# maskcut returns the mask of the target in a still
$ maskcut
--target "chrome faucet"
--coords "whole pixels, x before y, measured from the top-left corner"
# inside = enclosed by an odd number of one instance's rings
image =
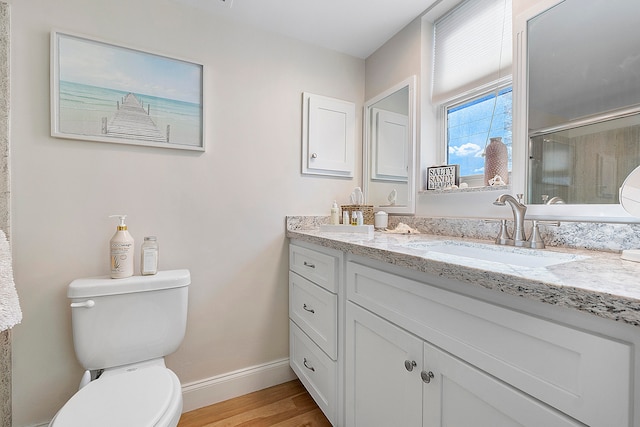
[[[503,206],[508,203],[512,210],[514,218],[514,223],[513,244],[520,247],[527,246],[524,224],[524,220],[527,208],[527,207],[509,194],[502,194],[494,201],[493,205]]]

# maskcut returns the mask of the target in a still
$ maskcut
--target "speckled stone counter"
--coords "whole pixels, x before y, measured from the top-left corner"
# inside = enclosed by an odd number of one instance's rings
[[[492,241],[427,234],[410,234],[406,235],[377,232],[372,236],[366,234],[321,232],[318,225],[326,221],[321,217],[287,217],[287,237],[312,243],[395,265],[453,280],[472,286],[477,286],[553,305],[572,309],[640,327],[640,263],[621,260],[618,253],[553,247],[542,250],[540,256],[549,257],[556,253],[563,257],[571,257],[573,261],[542,267],[525,267],[501,263],[499,259],[486,261],[451,255],[410,247],[417,242],[445,240],[450,244],[492,245]],[[507,247],[496,247],[498,258],[501,251],[530,251],[535,254],[536,250]]]

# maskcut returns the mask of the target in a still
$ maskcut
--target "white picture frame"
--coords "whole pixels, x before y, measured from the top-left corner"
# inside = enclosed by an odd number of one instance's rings
[[[116,45],[79,35],[53,31],[51,35],[51,136],[60,138],[199,151],[204,151],[203,65],[192,62]]]

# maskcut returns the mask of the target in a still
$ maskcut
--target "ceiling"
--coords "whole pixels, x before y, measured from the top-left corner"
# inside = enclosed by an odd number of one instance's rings
[[[360,58],[366,58],[438,0],[255,0],[174,0],[238,22],[257,27]]]

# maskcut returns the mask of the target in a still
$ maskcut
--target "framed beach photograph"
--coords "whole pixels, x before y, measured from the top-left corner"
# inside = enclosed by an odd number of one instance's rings
[[[204,151],[203,108],[203,65],[137,50],[79,36],[53,31],[51,37],[51,133],[53,137],[190,150]]]

